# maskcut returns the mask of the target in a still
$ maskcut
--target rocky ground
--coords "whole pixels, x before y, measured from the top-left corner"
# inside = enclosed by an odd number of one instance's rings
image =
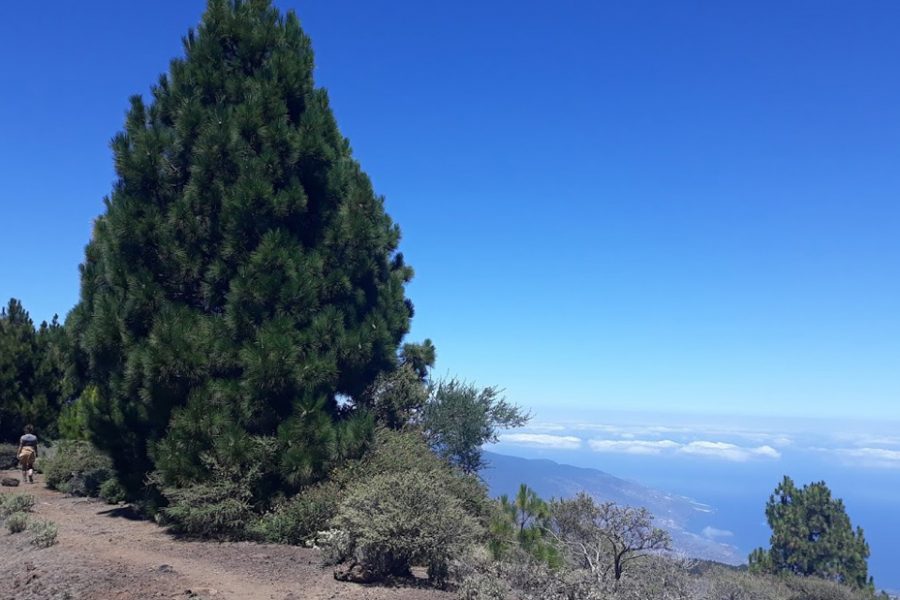
[[[317,551],[303,548],[245,543],[215,543],[178,540],[153,523],[139,519],[127,506],[111,506],[96,500],[68,497],[45,488],[37,475],[35,484],[0,488],[0,493],[30,493],[37,499],[33,517],[54,521],[59,527],[58,544],[46,549],[37,548],[30,544],[28,532],[10,535],[4,527],[0,532],[0,600],[150,600],[155,599],[188,600],[315,600],[336,599],[359,600],[450,600],[453,595],[412,583],[388,587],[362,585],[335,581],[331,568],[322,567]],[[0,471],[0,477],[21,475],[10,471]]]

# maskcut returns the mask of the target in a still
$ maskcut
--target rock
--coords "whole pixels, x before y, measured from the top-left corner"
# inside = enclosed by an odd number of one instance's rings
[[[20,483],[19,479],[11,477],[5,477],[0,480],[0,485],[8,487],[17,487]]]
[[[334,571],[334,578],[339,581],[358,583],[369,583],[374,582],[377,578],[371,573],[358,564],[354,564],[347,567],[337,567]]]

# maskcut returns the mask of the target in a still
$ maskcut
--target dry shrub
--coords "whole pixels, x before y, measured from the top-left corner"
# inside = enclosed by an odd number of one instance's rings
[[[437,475],[412,472],[377,475],[350,488],[332,523],[332,527],[345,534],[336,553],[336,558],[350,561],[361,566],[371,577],[408,576],[413,565],[427,566],[430,581],[440,585],[447,581],[452,561],[463,554],[466,549],[482,532],[480,525],[464,509],[461,501],[447,489],[446,481]]]

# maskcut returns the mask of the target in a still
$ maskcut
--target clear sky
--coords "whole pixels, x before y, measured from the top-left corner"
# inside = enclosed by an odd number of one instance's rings
[[[329,90],[339,124],[404,234],[402,249],[418,274],[407,291],[417,306],[412,339],[433,338],[438,350],[437,372],[504,387],[510,399],[535,409],[543,419],[616,410],[900,419],[900,35],[900,4],[893,2],[606,2],[281,0],[280,8],[296,8],[317,52],[317,82]],[[108,141],[121,127],[130,94],[144,93],[181,49],[180,38],[202,13],[201,0],[138,3],[94,0],[87,2],[3,3],[0,19],[0,297],[19,296],[37,320],[65,314],[78,299],[78,262],[114,177]]]

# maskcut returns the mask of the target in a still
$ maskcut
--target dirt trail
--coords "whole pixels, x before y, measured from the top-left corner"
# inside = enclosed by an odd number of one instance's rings
[[[30,493],[37,499],[33,518],[51,520],[59,526],[58,544],[46,550],[30,545],[28,533],[10,535],[4,527],[0,534],[0,600],[140,600],[162,598],[182,600],[324,600],[337,599],[360,600],[451,600],[452,594],[413,587],[376,587],[337,582],[329,569],[320,566],[318,553],[314,550],[285,546],[238,543],[189,542],[175,539],[153,523],[138,519],[128,507],[114,507],[95,500],[68,497],[44,488],[39,475],[34,484],[0,489],[0,493]],[[0,472],[0,476],[19,476],[13,472]]]

